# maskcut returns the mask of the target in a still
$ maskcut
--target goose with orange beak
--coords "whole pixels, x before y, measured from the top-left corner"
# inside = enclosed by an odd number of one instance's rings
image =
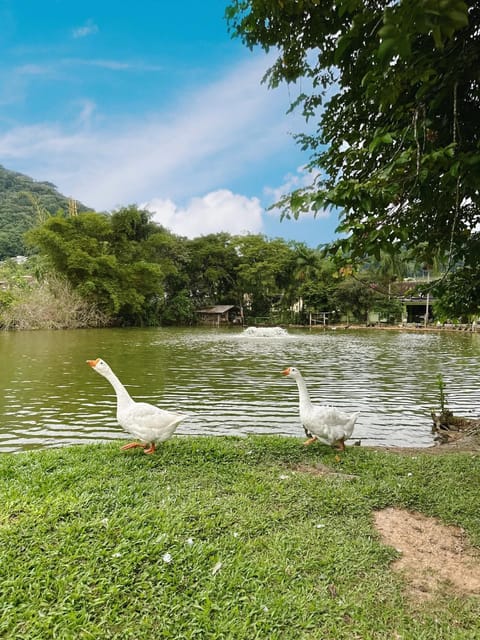
[[[316,405],[312,404],[305,380],[298,369],[294,367],[288,367],[281,372],[285,376],[293,378],[297,384],[299,395],[299,406],[300,420],[308,438],[304,444],[309,445],[316,441],[332,446],[342,451],[345,449],[345,441],[351,437],[359,412],[349,414],[327,405]]]
[[[103,360],[99,358],[86,361],[95,371],[106,378],[112,386],[116,394],[117,402],[116,418],[121,427],[139,441],[133,442],[120,447],[124,450],[141,446],[146,454],[153,454],[156,448],[156,444],[164,441],[171,437],[179,424],[187,417],[186,415],[167,411],[148,403],[134,401],[124,386],[113,372],[109,365]]]

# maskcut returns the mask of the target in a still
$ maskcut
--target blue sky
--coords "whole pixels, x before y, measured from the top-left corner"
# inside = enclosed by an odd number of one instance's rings
[[[272,59],[260,50],[252,52],[229,35],[223,13],[228,0],[184,0],[181,4],[165,0],[141,0],[124,4],[107,0],[41,0],[0,0],[0,165],[55,184],[62,193],[100,211],[135,203],[151,210],[156,220],[177,233],[191,237],[220,231],[258,233],[302,241],[314,247],[332,240],[337,220],[331,215],[280,222],[278,214],[265,211],[280,196],[308,180],[302,168],[309,158],[294,142],[291,134],[306,130],[300,114],[287,114],[288,106],[301,89],[293,86],[270,90],[260,82]]]

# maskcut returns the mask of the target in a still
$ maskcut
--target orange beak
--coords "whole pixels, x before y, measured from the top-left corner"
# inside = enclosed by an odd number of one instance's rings
[[[287,368],[281,372],[283,376],[284,375],[288,375],[290,372],[290,368]]]
[[[97,365],[100,359],[98,358],[94,360],[87,360],[86,362],[93,368]]]

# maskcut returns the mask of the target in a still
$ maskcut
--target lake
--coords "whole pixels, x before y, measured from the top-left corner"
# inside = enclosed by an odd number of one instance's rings
[[[220,435],[273,434],[304,437],[298,417],[298,393],[295,381],[283,377],[280,372],[288,365],[298,366],[304,376],[314,402],[332,404],[346,411],[361,411],[352,440],[361,440],[362,445],[428,446],[432,444],[430,409],[439,407],[438,372],[443,374],[449,407],[458,415],[477,416],[480,411],[479,371],[480,335],[460,332],[410,332],[398,330],[290,330],[285,335],[235,329],[207,329],[151,328],[147,329],[103,329],[60,331],[0,332],[0,383],[2,390],[0,421],[0,452],[16,452],[28,449],[128,438],[115,421],[115,395],[109,383],[86,364],[85,360],[101,357],[107,361],[134,398],[188,414],[188,418],[178,428],[176,435]]]

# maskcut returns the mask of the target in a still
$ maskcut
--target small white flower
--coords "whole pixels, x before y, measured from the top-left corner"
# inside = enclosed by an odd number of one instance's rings
[[[186,541],[186,542],[189,546],[193,545],[194,541],[193,542],[193,538],[189,537]]]
[[[104,526],[107,526],[108,524],[108,518],[103,518],[102,521],[101,521]]]
[[[170,553],[166,552],[168,553],[163,554],[162,559],[165,563],[169,563],[172,561],[172,557]]]
[[[268,612],[269,610],[267,606],[265,604],[262,608],[264,612]]]
[[[325,524],[319,523],[315,525],[317,529],[320,529],[325,527]]]
[[[222,562],[218,561],[212,569],[212,575],[215,575],[222,567]]]
[[[238,538],[239,537],[239,533],[235,531],[234,533],[233,531],[233,536],[234,538]]]
[[[289,477],[288,475],[283,475],[283,474],[279,476],[280,481],[281,480],[285,480],[290,478]]]
[[[112,554],[113,559],[114,558],[118,558],[122,556],[122,553],[118,552],[116,552]]]
[[[413,475],[413,473],[409,472],[407,475],[408,477],[412,477]]]

